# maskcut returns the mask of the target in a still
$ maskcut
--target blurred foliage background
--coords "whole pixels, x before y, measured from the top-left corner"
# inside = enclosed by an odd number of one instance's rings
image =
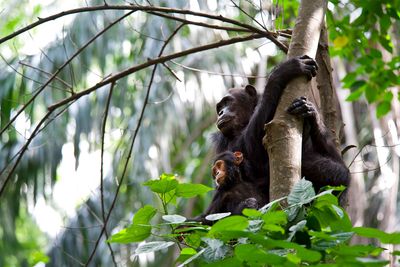
[[[215,104],[224,94],[227,88],[253,83],[261,93],[268,72],[285,58],[285,54],[265,38],[226,46],[197,53],[158,65],[147,102],[145,98],[150,83],[151,67],[134,73],[116,82],[108,109],[109,84],[88,95],[72,101],[51,115],[18,161],[21,150],[50,106],[85,89],[122,70],[157,57],[166,39],[180,26],[180,22],[146,12],[136,11],[111,27],[81,51],[85,43],[116,20],[130,11],[105,9],[66,16],[44,23],[1,44],[0,103],[1,126],[0,147],[0,181],[3,186],[14,164],[18,163],[0,199],[0,266],[85,266],[100,233],[102,224],[100,181],[101,147],[104,136],[104,203],[106,212],[110,209],[127,161],[127,171],[107,227],[107,233],[114,233],[128,224],[136,211],[146,203],[157,203],[152,194],[140,184],[149,179],[158,177],[162,172],[175,173],[183,180],[211,185],[209,166],[213,153],[210,148],[210,134],[215,131]],[[400,108],[399,103],[399,35],[400,0],[379,1],[331,0],[328,5],[327,23],[334,76],[343,124],[339,134],[343,146],[356,145],[344,155],[353,175],[353,183],[349,209],[355,224],[376,227],[389,231],[398,230],[399,211],[398,206]],[[205,1],[159,0],[138,2],[142,5],[169,7],[220,15],[256,27],[274,31],[293,28],[299,1]],[[0,39],[37,20],[68,9],[96,5],[131,5],[126,1],[4,1],[0,2],[2,18],[0,22]],[[167,45],[163,54],[168,54],[244,34],[239,32],[213,29],[194,25],[184,25]],[[164,256],[149,255],[131,259],[134,246],[111,244],[118,266],[172,266],[172,250]],[[200,213],[210,200],[211,194],[203,199],[177,203],[176,212],[189,217]],[[110,266],[114,263],[104,235],[89,266]],[[218,21],[183,14],[174,16],[198,22],[222,24]],[[56,71],[58,75],[47,87],[41,88]],[[78,50],[78,54],[65,68],[59,69]],[[145,111],[140,126],[136,131],[144,103]],[[131,154],[129,147],[136,132],[137,136]],[[107,121],[103,137],[102,124],[106,112]]]

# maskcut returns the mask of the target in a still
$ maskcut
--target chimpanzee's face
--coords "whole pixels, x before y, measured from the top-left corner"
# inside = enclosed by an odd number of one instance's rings
[[[226,188],[237,183],[241,182],[241,175],[239,166],[243,160],[243,154],[240,152],[235,152],[227,151],[222,153],[217,156],[212,169],[212,175],[216,184],[217,188]]]
[[[243,89],[230,89],[227,95],[225,96],[217,103],[216,108],[218,118],[216,123],[219,130],[226,136],[235,136],[239,134],[248,123],[252,114],[257,103],[257,94],[254,87],[248,85]]]

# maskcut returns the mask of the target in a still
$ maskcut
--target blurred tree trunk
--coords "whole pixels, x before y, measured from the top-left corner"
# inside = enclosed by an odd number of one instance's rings
[[[301,158],[302,132],[303,122],[286,113],[286,109],[292,102],[295,98],[306,95],[310,85],[309,81],[304,77],[300,77],[289,83],[282,96],[273,120],[266,125],[265,145],[268,151],[270,168],[270,201],[288,195],[292,187],[301,177]],[[299,12],[294,29],[288,53],[288,58],[304,55],[315,57],[318,45],[319,37],[322,23],[324,19],[327,4],[326,0],[306,1],[303,0],[300,5]]]
[[[351,149],[344,155],[344,159],[348,164],[352,163],[349,167],[351,174],[351,182],[347,193],[349,206],[348,204],[347,210],[350,216],[354,226],[364,226],[364,214],[367,206],[366,189],[364,178],[364,173],[363,162],[359,150],[361,150],[357,135],[358,130],[356,126],[355,117],[355,112],[353,109],[353,103],[346,101],[346,98],[348,93],[340,87],[340,81],[345,75],[345,68],[340,60],[335,60],[336,71],[336,76],[335,83],[337,84],[339,101],[341,107],[343,123],[345,124],[344,131],[346,145],[353,145],[357,147],[356,149]],[[365,242],[365,239],[358,238],[358,240],[353,240],[358,243]]]

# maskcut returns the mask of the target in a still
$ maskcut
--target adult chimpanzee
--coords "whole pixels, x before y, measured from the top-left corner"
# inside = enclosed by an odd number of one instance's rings
[[[248,161],[254,175],[248,178],[254,184],[263,188],[266,199],[269,199],[269,164],[268,155],[262,143],[262,139],[264,135],[264,125],[272,120],[282,92],[290,80],[300,76],[306,76],[309,80],[317,74],[317,63],[307,55],[290,59],[277,66],[270,75],[260,102],[254,86],[248,85],[243,89],[230,89],[227,94],[217,103],[216,108],[218,116],[216,125],[220,131],[213,135],[213,139],[216,153],[220,153],[224,151],[242,151],[244,156]],[[289,113],[304,119],[304,125],[302,159],[302,175],[312,182],[316,190],[325,185],[349,185],[349,172],[336,149],[330,133],[326,128],[313,104],[303,97],[295,100],[287,109]]]
[[[210,205],[204,213],[194,219],[194,220],[203,222],[204,224],[208,224],[212,223],[204,218],[208,215],[215,213],[230,212],[233,214],[242,214],[242,210],[245,208],[251,208],[256,209],[266,204],[266,199],[264,199],[257,186],[249,181],[248,177],[252,176],[247,160],[243,158],[243,153],[236,151],[234,152],[226,151],[216,156],[212,170],[212,175],[216,185],[216,191]]]

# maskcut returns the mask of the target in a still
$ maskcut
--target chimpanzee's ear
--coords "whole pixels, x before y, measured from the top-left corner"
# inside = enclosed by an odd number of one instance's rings
[[[256,87],[254,87],[251,85],[246,85],[245,88],[246,93],[247,93],[252,97],[257,97],[257,92],[255,88]]]
[[[235,158],[234,160],[234,164],[238,166],[240,165],[243,160],[243,154],[241,152],[237,151],[235,152],[234,153]]]

